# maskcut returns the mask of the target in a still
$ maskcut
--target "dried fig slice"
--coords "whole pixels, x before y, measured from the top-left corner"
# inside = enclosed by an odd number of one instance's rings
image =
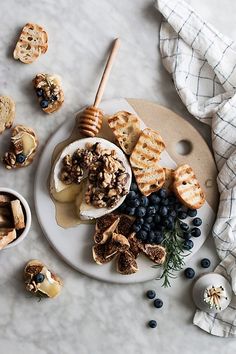
[[[142,248],[143,253],[151,260],[155,263],[158,264],[163,264],[166,258],[166,251],[164,247],[159,245],[144,244]]]
[[[98,244],[103,244],[109,239],[116,228],[120,220],[118,216],[119,215],[109,214],[98,219],[97,221],[95,230],[96,230],[94,237],[94,242]]]
[[[116,232],[119,234],[121,234],[127,237],[132,231],[132,226],[136,218],[125,215],[119,215],[120,219],[118,225],[116,229]]]
[[[120,234],[113,233],[111,238],[106,244],[106,251],[105,256],[106,258],[116,254],[118,252],[122,252],[128,250],[130,246],[128,239],[124,236]]]
[[[138,271],[138,267],[137,263],[133,254],[128,251],[127,251],[120,253],[117,259],[117,272],[124,275],[128,275],[136,273]]]
[[[130,244],[130,247],[129,252],[131,252],[134,256],[136,259],[137,257],[142,250],[142,246],[143,246],[142,242],[138,239],[137,238],[135,232],[131,233],[128,237],[128,240]]]
[[[105,264],[109,262],[113,259],[116,254],[116,253],[111,254],[113,255],[107,256],[106,252],[107,246],[106,244],[97,244],[92,247],[92,253],[94,261],[99,265]]]

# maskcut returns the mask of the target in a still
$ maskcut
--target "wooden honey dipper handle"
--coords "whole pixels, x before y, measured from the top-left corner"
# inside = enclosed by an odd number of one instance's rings
[[[94,103],[94,107],[98,107],[100,103],[106,86],[110,73],[112,67],[116,57],[118,50],[120,46],[120,39],[118,38],[114,40],[113,46],[107,61],[101,80],[99,84]]]

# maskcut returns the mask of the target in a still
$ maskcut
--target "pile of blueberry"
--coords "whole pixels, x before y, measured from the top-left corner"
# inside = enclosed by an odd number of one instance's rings
[[[144,243],[159,244],[163,241],[165,232],[173,230],[176,228],[176,222],[179,222],[180,233],[183,240],[183,249],[190,250],[194,245],[194,244],[190,237],[199,237],[201,234],[201,230],[197,227],[202,224],[202,220],[196,216],[198,211],[194,209],[189,209],[182,205],[175,195],[163,188],[147,197],[141,194],[138,189],[137,184],[133,181],[129,192],[123,204],[120,206],[119,211],[128,215],[137,217],[136,218],[133,229],[136,233],[138,239],[139,239]],[[182,221],[188,217],[193,217],[192,223],[194,227],[191,230],[188,224]]]
[[[40,105],[42,109],[43,107],[43,109],[47,108],[50,102],[55,101],[57,100],[57,96],[52,94],[50,98],[51,99],[46,98],[44,94],[44,90],[42,88],[38,88],[37,90],[36,88],[36,93],[38,97],[40,100]]]

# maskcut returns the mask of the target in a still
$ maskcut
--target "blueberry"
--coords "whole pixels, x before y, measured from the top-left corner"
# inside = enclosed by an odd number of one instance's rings
[[[187,213],[183,211],[179,211],[178,214],[177,213],[179,219],[183,220],[187,218]]]
[[[184,222],[180,222],[180,226],[181,230],[186,231],[190,230],[189,229],[189,226],[185,223]]]
[[[136,214],[138,217],[142,217],[145,216],[146,212],[146,208],[144,207],[139,206],[136,210]]]
[[[134,182],[132,182],[130,188],[131,191],[138,192],[138,187],[136,183]]]
[[[21,164],[24,163],[24,162],[26,158],[26,156],[22,153],[18,154],[16,156],[16,162]]]
[[[130,200],[134,199],[138,196],[137,195],[135,191],[130,191],[127,196],[127,199]]]
[[[44,274],[40,273],[39,273],[37,274],[33,277],[33,278],[36,283],[42,283],[43,282],[45,278]]]
[[[161,200],[161,205],[167,206],[168,204],[169,206],[169,200],[166,198],[165,198]]]
[[[155,230],[156,229],[156,225],[153,221],[152,223],[150,223],[151,230]]]
[[[149,198],[151,204],[155,205],[159,203],[161,199],[160,198],[156,193],[153,193]]]
[[[151,320],[148,322],[148,326],[151,328],[156,328],[157,326],[157,322],[155,320]]]
[[[43,99],[40,103],[40,106],[43,108],[47,108],[48,106],[48,100]]]
[[[192,222],[194,226],[198,227],[199,226],[203,223],[202,222],[201,218],[197,218],[199,217],[195,218],[194,218]]]
[[[164,239],[163,235],[161,231],[157,231],[155,232],[156,238],[156,244],[160,244],[163,240]]]
[[[176,218],[177,214],[175,210],[171,210],[169,213],[170,216],[174,218]]]
[[[165,206],[161,206],[159,210],[159,214],[162,216],[166,216],[168,213],[168,208]]]
[[[144,231],[150,232],[151,229],[150,224],[146,224],[142,225],[142,230],[146,230]]]
[[[161,220],[160,215],[156,214],[154,217],[154,222],[157,224],[159,224]]]
[[[176,203],[176,199],[175,196],[172,195],[168,197],[169,203],[169,205],[174,205]]]
[[[157,308],[161,308],[163,305],[163,301],[160,299],[158,298],[154,300],[154,306]]]
[[[153,217],[151,216],[149,216],[145,218],[145,223],[150,224],[152,223],[153,219]]]
[[[195,217],[197,214],[197,210],[195,209],[188,209],[187,212],[188,216],[193,217]]]
[[[119,208],[120,213],[126,213],[126,209],[127,207],[126,203],[123,203]]]
[[[135,220],[135,224],[137,225],[141,225],[140,226],[144,224],[144,219],[142,218],[138,218]]]
[[[154,299],[156,296],[156,292],[153,290],[148,290],[146,293],[147,298],[150,299]]]
[[[167,194],[167,190],[163,188],[161,188],[157,193],[160,198],[166,198],[168,193]]]
[[[193,269],[189,267],[185,269],[184,272],[186,278],[191,279],[195,276],[195,272],[194,269]]]
[[[210,260],[206,258],[205,258],[201,260],[201,266],[204,268],[209,268],[211,264]]]
[[[155,206],[148,206],[147,209],[147,215],[150,216],[154,216],[156,212],[156,210]]]
[[[183,233],[183,238],[186,240],[190,240],[191,236],[192,238],[191,232],[186,231],[184,232]]]
[[[56,101],[57,100],[57,96],[53,94],[50,98],[52,101]]]
[[[156,235],[154,231],[150,231],[148,235],[148,242],[152,244],[156,242]]]
[[[129,206],[136,208],[140,205],[140,203],[139,199],[133,199],[129,201]]]
[[[135,212],[135,208],[133,208],[129,206],[126,208],[126,213],[131,216],[134,216]]]
[[[177,211],[181,211],[183,206],[182,205],[180,202],[176,202],[175,206],[174,204],[174,209]]]
[[[185,240],[183,243],[183,247],[185,250],[189,250],[193,248],[194,244],[192,240],[190,238],[189,240]]]
[[[43,90],[42,89],[38,89],[37,88],[36,93],[38,97],[42,97],[43,95]]]
[[[201,230],[199,228],[195,227],[191,230],[191,235],[194,237],[199,237],[201,234]]]
[[[141,225],[133,224],[133,228],[132,226],[134,232],[136,232],[136,233],[140,231],[141,229]]]
[[[147,232],[146,231],[141,229],[137,234],[137,238],[143,241],[146,241],[147,237]]]
[[[147,207],[149,203],[149,201],[147,197],[146,196],[142,196],[140,199],[140,206]]]

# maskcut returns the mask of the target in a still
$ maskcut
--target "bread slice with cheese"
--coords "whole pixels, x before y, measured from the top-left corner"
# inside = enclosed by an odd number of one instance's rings
[[[15,116],[15,103],[11,97],[5,96],[0,96],[0,134],[3,133],[4,130],[11,127],[13,123]]]
[[[40,55],[46,53],[48,46],[48,36],[46,31],[40,26],[36,24],[32,23],[27,23],[23,28],[13,54],[14,59],[19,60],[24,63],[27,64],[33,63]]]
[[[178,198],[183,204],[189,208],[193,209],[197,209],[201,207],[205,202],[205,195],[196,177],[192,168],[187,164],[178,167],[173,173],[173,179],[174,177],[173,186],[173,190]]]
[[[162,138],[158,132],[149,128],[145,128],[142,132],[133,150],[130,158],[130,162],[133,167],[142,168],[146,168],[152,166],[158,161],[159,161],[161,152],[165,149],[165,144]]]
[[[121,111],[119,112],[118,112],[114,115],[109,117],[108,119],[108,123],[114,134],[119,143],[120,146],[124,152],[128,155],[132,154],[133,149],[137,142],[141,133],[140,124],[140,119],[135,115],[125,111]]]
[[[163,168],[156,163],[151,166],[141,169],[134,167],[133,168],[133,173],[134,173],[137,184],[140,191],[143,195],[147,196],[156,191],[160,189],[163,185],[165,181],[165,173]]]

